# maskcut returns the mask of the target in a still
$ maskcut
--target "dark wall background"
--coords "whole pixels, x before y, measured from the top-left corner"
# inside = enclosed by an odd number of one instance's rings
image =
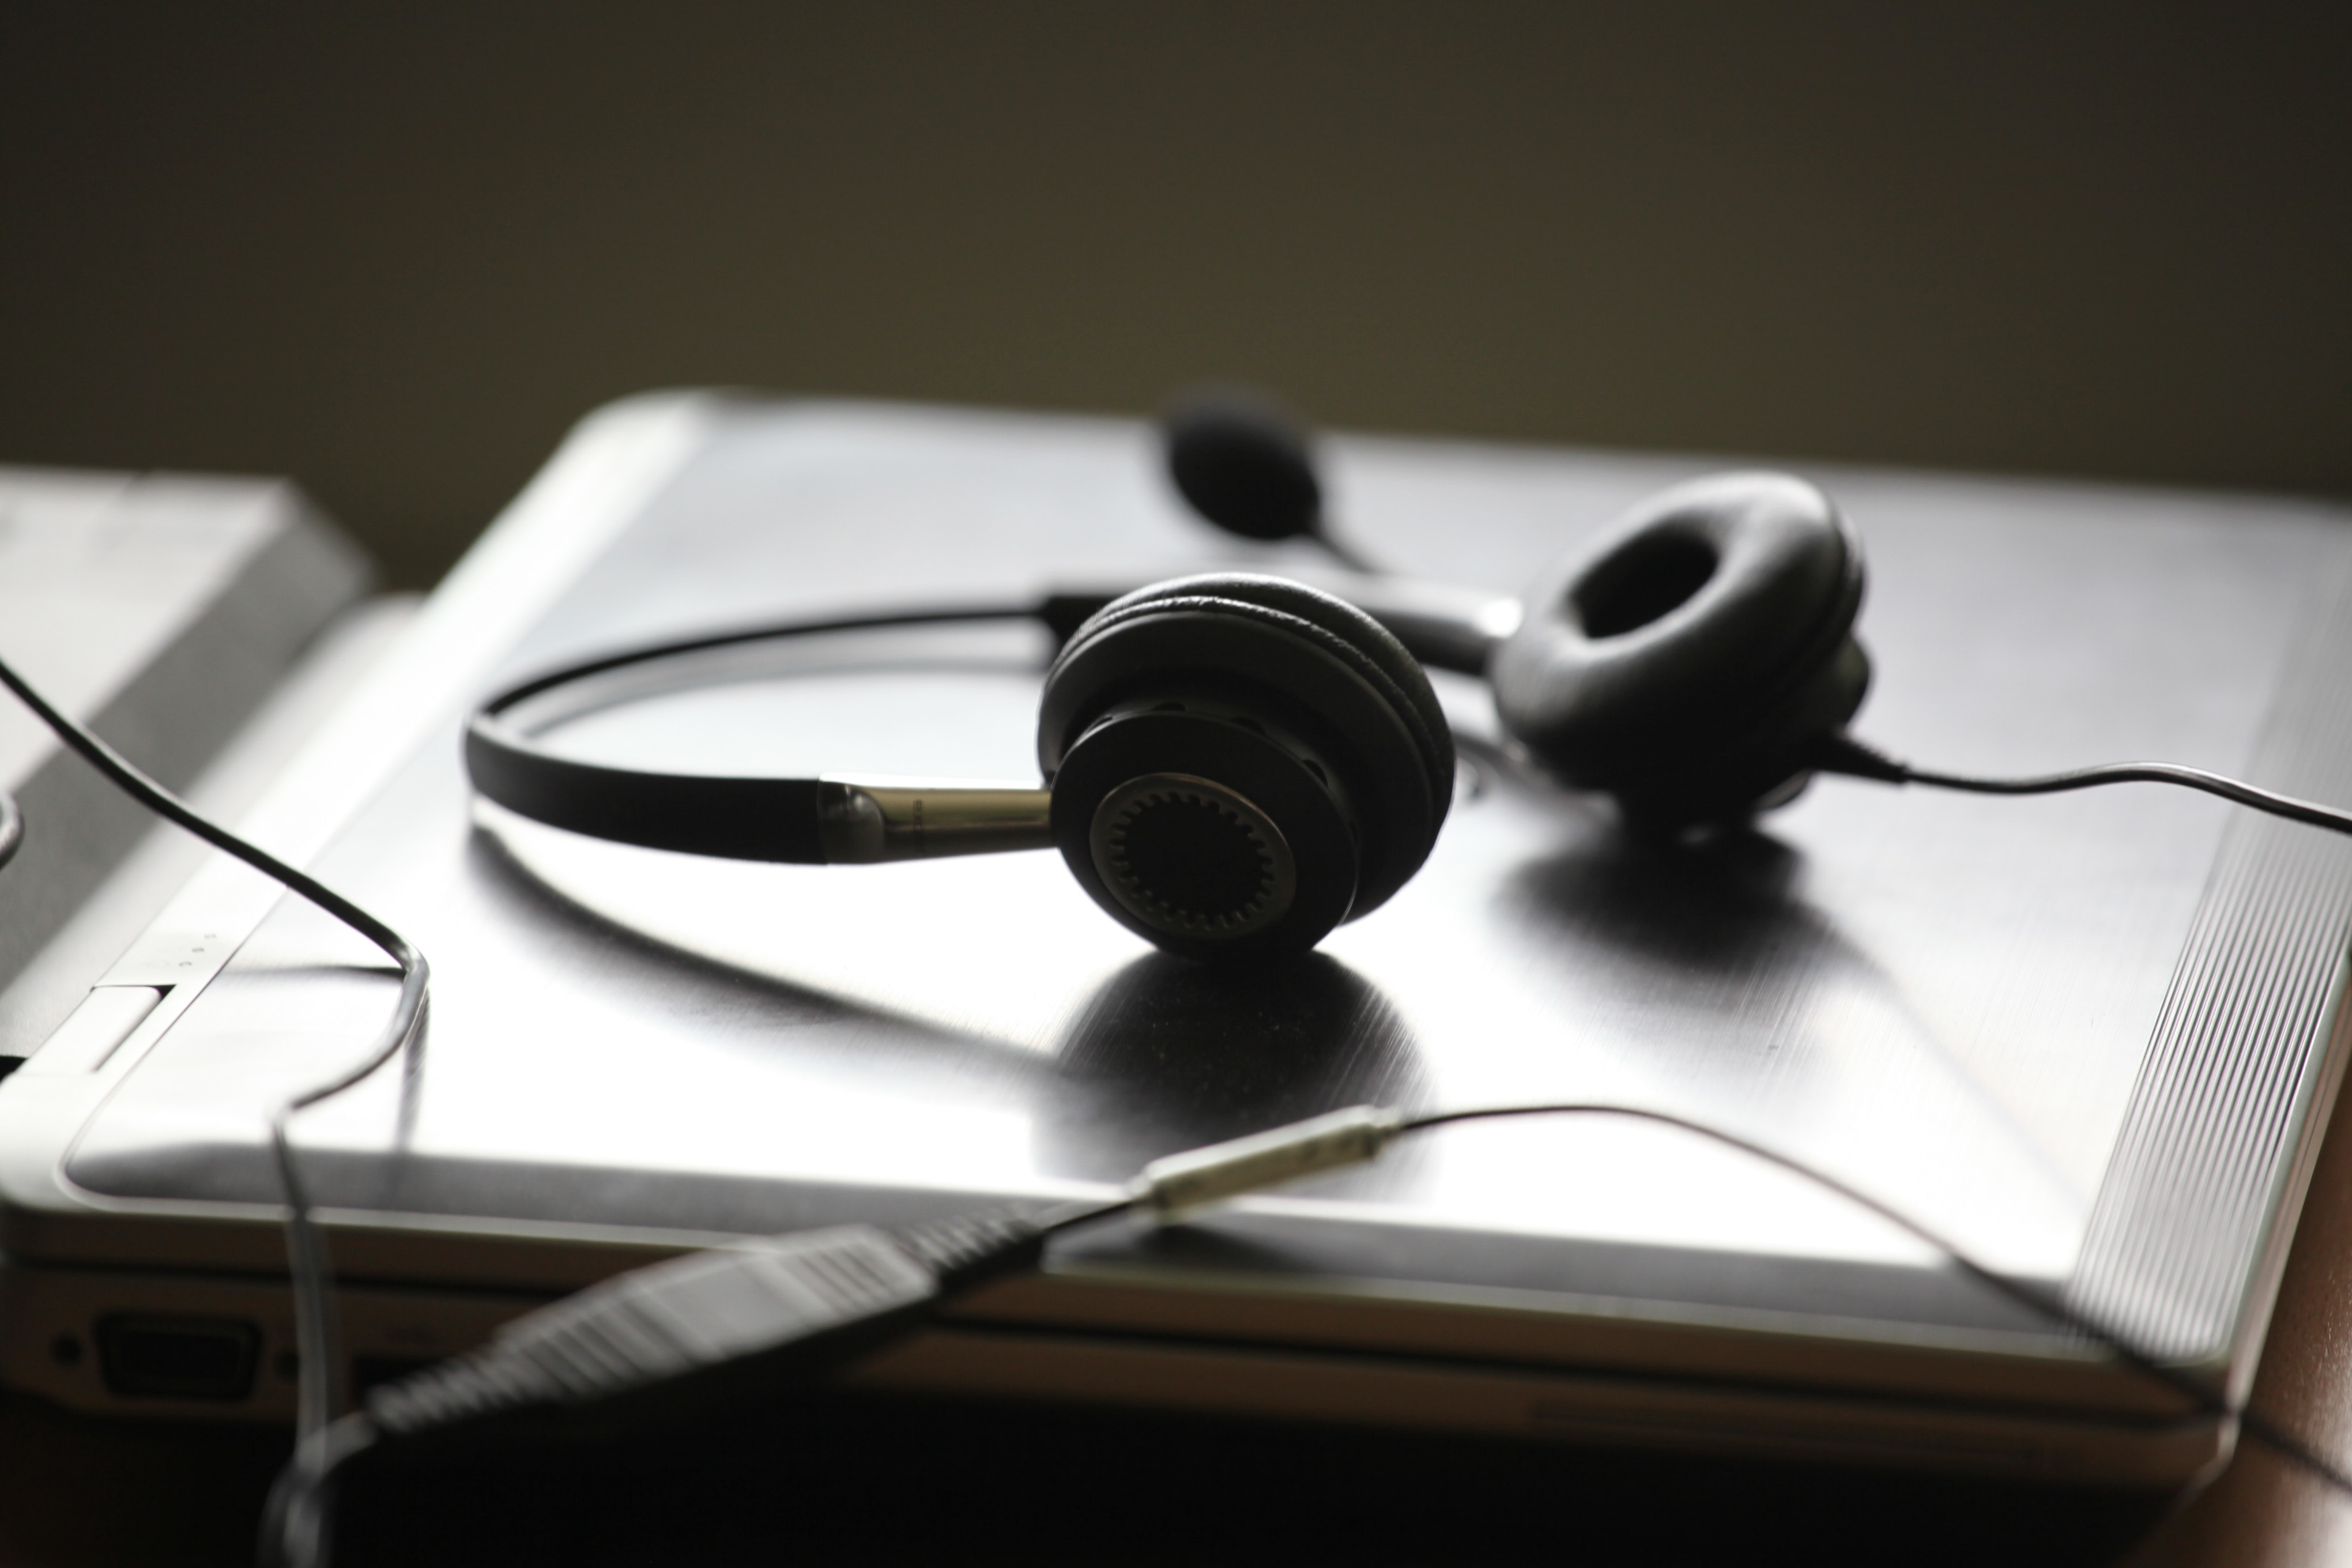
[[[410,584],[431,580],[591,405],[646,385],[696,383],[1134,412],[1203,374],[1262,379],[1336,425],[2352,492],[2352,5],[2255,17],[2231,7],[1440,5],[390,6],[357,9],[11,7],[0,15],[0,457],[16,461],[289,471],[312,489]]]

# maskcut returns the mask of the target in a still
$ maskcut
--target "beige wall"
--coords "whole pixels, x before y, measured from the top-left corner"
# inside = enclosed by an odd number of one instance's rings
[[[368,19],[263,7],[10,6],[0,17],[0,460],[289,471],[363,533],[404,581],[429,581],[590,405],[649,384],[702,384],[1131,411],[1202,374],[1261,378],[1329,423],[2352,493],[2352,107],[2343,5],[2273,22],[2120,5],[1430,5],[378,6]]]

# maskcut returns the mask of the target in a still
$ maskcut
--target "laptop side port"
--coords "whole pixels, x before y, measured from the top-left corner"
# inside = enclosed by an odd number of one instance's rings
[[[224,1318],[124,1314],[100,1318],[95,1331],[100,1370],[107,1390],[117,1396],[235,1402],[246,1399],[253,1388],[261,1337],[257,1324]]]

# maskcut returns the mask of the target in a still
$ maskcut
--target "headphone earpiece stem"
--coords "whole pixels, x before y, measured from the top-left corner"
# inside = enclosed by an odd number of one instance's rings
[[[824,864],[863,864],[1052,848],[1051,792],[1041,787],[952,781],[873,780],[827,776],[819,780],[818,831]]]

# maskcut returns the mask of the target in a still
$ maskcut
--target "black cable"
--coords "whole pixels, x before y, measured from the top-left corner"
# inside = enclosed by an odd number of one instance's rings
[[[2017,795],[2063,793],[2113,784],[2141,782],[2169,784],[2200,791],[2284,818],[2341,833],[2352,833],[2352,814],[2273,792],[2199,769],[2175,764],[2137,763],[2100,765],[2053,774],[2017,779],[1990,779],[1942,773],[1916,768],[1906,769],[1905,782],[1979,794]]]
[[[1852,738],[1840,735],[1822,743],[1808,761],[1817,770],[1896,784],[1915,784],[1962,792],[2010,796],[2057,794],[2124,783],[2161,783],[2197,790],[2264,813],[2335,832],[2352,834],[2352,813],[2273,792],[2201,769],[2169,763],[2131,763],[2098,765],[2042,775],[2004,779],[1948,773],[1917,768],[1892,758]]]
[[[908,1308],[929,1307],[1007,1268],[1033,1266],[1049,1236],[1128,1212],[1136,1197],[1072,1201],[1031,1215],[979,1215],[879,1233],[861,1226],[793,1234],[767,1257],[758,1245],[703,1252],[625,1272],[505,1326],[485,1348],[444,1362],[371,1394],[368,1406],[301,1435],[271,1489],[257,1538],[259,1568],[326,1568],[332,1543],[333,1494],[341,1468],[383,1444],[540,1408],[635,1398],[719,1372],[734,1398],[777,1383],[753,1371],[760,1358],[800,1355],[807,1375],[837,1363],[840,1355],[889,1342],[893,1318],[910,1331],[919,1321]],[[865,1273],[877,1240],[929,1269],[938,1289],[925,1302],[886,1292],[862,1298],[842,1286]],[[766,1292],[796,1245],[807,1260],[779,1292]],[[883,1323],[884,1335],[860,1334],[860,1321]],[[718,1288],[697,1295],[715,1276]]]
[[[296,1310],[299,1430],[306,1440],[324,1433],[331,1417],[332,1390],[339,1365],[326,1249],[312,1220],[308,1193],[293,1156],[288,1124],[293,1114],[356,1085],[395,1057],[414,1036],[425,1014],[430,971],[424,955],[384,922],[304,873],[196,813],[82,725],[50,705],[4,661],[0,661],[0,684],[5,684],[64,742],[112,784],[145,808],[266,875],[370,940],[394,960],[402,975],[400,995],[373,1048],[357,1066],[277,1107],[268,1120],[272,1148],[288,1207],[287,1241]]]
[[[372,1393],[367,1407],[301,1435],[271,1489],[258,1536],[259,1568],[326,1568],[332,1542],[333,1494],[341,1468],[386,1441],[401,1441],[530,1409],[636,1399],[717,1373],[732,1399],[778,1385],[772,1368],[761,1376],[758,1361],[798,1356],[808,1376],[896,1337],[891,1320],[913,1329],[919,1310],[1010,1268],[1030,1267],[1051,1235],[1127,1212],[1135,1197],[1073,1201],[1032,1215],[973,1216],[880,1233],[864,1226],[797,1233],[766,1254],[759,1244],[708,1251],[625,1272],[509,1324],[487,1345]],[[868,1273],[877,1240],[929,1271],[937,1291],[924,1301],[885,1291],[863,1298],[843,1285]],[[803,1255],[802,1267],[773,1290],[795,1247]],[[864,1322],[881,1322],[881,1336],[861,1332]]]

